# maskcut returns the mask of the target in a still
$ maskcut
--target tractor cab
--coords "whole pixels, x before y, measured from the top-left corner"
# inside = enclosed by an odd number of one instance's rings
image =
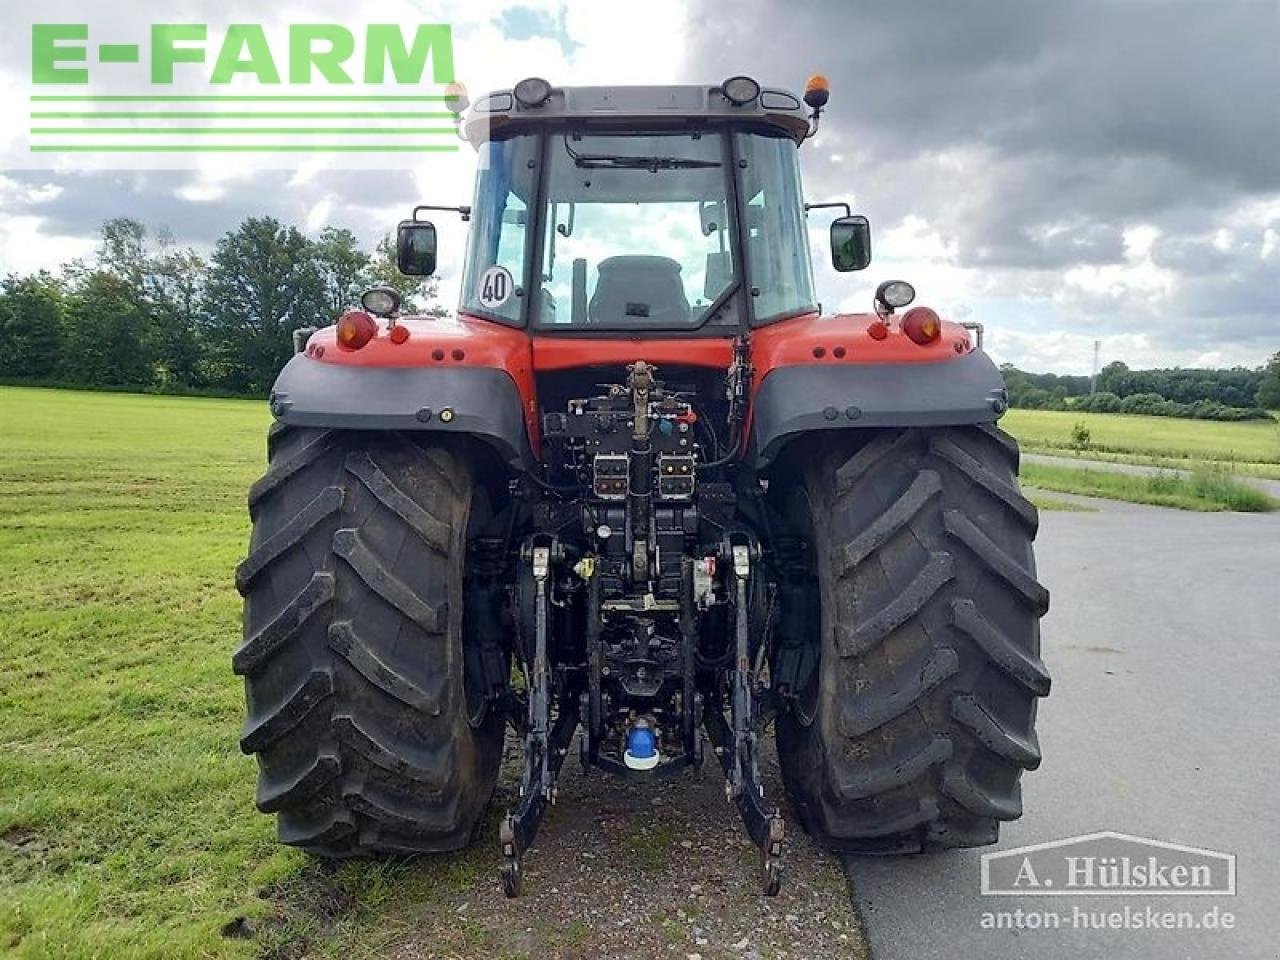
[[[480,154],[474,204],[463,209],[472,222],[461,288],[460,313],[541,334],[606,335],[734,336],[747,328],[816,311],[817,306],[797,152],[815,128],[827,90],[817,77],[804,98],[736,76],[718,86],[607,87],[555,88],[536,78],[481,98],[460,128]],[[843,216],[831,225],[832,261],[837,270],[860,270],[870,261],[869,228],[865,217]],[[418,274],[434,267],[434,226],[416,216],[399,229],[402,269]]]

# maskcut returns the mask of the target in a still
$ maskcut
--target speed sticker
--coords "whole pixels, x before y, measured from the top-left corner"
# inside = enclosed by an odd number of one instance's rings
[[[478,297],[482,306],[488,309],[494,309],[503,305],[512,295],[514,288],[514,283],[511,273],[503,266],[496,265],[487,269],[480,279]]]

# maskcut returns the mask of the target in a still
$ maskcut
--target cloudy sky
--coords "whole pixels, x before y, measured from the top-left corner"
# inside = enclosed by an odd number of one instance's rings
[[[747,72],[769,85],[798,88],[813,71],[829,75],[834,93],[820,135],[800,152],[810,200],[848,199],[874,223],[876,260],[868,272],[840,277],[825,268],[824,223],[813,223],[819,290],[828,309],[866,309],[876,282],[898,276],[915,282],[921,299],[957,319],[983,321],[995,358],[1035,370],[1088,372],[1094,340],[1102,340],[1102,362],[1120,358],[1133,366],[1258,364],[1280,348],[1280,3],[1275,0],[1140,0],[864,2],[857,0],[691,0],[533,2],[372,0],[360,6],[360,18],[453,23],[458,76],[475,91],[538,74],[558,84],[700,82]],[[401,170],[252,170],[223,160],[192,171],[55,172],[15,169],[0,173],[0,273],[34,270],[93,252],[96,226],[107,217],[130,216],[171,230],[179,241],[205,250],[247,215],[268,213],[313,231],[329,223],[350,227],[370,246],[417,202],[467,203],[473,157],[467,151]],[[114,17],[215,23],[259,18],[261,7],[200,0],[109,6]],[[26,25],[0,33],[0,118],[10,128],[27,120]],[[273,8],[284,22],[349,20],[348,2],[296,0]],[[462,226],[442,223],[444,290],[455,292]],[[79,12],[93,3],[51,1],[42,11]]]

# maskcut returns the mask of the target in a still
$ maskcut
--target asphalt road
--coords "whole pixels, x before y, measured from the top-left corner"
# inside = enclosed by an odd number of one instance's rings
[[[1040,575],[1052,592],[1052,608],[1043,623],[1043,654],[1053,674],[1053,694],[1042,703],[1038,727],[1045,761],[1024,779],[1024,818],[1003,827],[1000,849],[1108,830],[1237,854],[1236,897],[1161,896],[1064,898],[980,896],[980,850],[898,859],[851,858],[846,864],[876,960],[939,958],[1160,958],[1275,958],[1280,956],[1280,804],[1280,736],[1275,718],[1280,699],[1280,515],[1200,514],[1096,501],[1097,513],[1044,512],[1037,547]],[[1073,904],[1085,911],[1141,910],[1149,904],[1158,910],[1233,911],[1235,930],[1084,930],[1071,927]],[[1063,926],[1055,930],[983,930],[983,913],[1018,909],[1062,912]]]

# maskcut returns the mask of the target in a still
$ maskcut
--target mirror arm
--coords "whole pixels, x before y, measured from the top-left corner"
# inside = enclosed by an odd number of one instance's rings
[[[819,129],[822,112],[821,108],[815,108],[808,118],[810,125],[809,129],[797,144],[797,149],[818,133]]]
[[[561,236],[566,238],[572,235],[574,229],[576,216],[576,202],[571,200],[568,203],[568,220],[567,224],[557,224],[556,231]]]
[[[806,213],[815,209],[820,209],[843,208],[845,217],[852,217],[851,205],[847,202],[825,202],[823,203],[804,203],[804,209]]]
[[[438,211],[455,212],[459,214],[463,222],[467,222],[471,219],[472,209],[470,206],[447,206],[425,205],[418,205],[413,208],[412,218],[415,222],[419,220],[419,211]]]

